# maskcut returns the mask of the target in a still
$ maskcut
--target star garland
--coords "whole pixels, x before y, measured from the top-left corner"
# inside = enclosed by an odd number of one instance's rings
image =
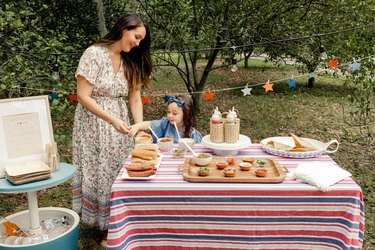
[[[296,81],[293,75],[291,78],[275,80],[273,81],[268,80],[265,84],[261,83],[249,85],[249,82],[244,86],[220,89],[216,90],[201,91],[197,91],[186,93],[183,92],[179,93],[173,93],[167,95],[186,95],[191,98],[191,94],[203,94],[206,102],[212,101],[214,98],[216,92],[239,89],[243,92],[243,96],[251,95],[252,87],[258,86],[262,86],[265,90],[265,92],[273,91],[273,87],[274,83],[282,82],[286,81],[289,88],[295,88],[297,85],[297,79]],[[353,72],[358,71],[361,66],[360,60],[371,58],[371,59],[375,65],[375,58],[373,54],[371,56],[356,60],[354,58],[352,62],[340,65],[339,62],[338,60],[332,58],[328,64],[329,68],[324,68],[317,71],[299,75],[296,77],[301,77],[306,76],[309,78],[317,78],[318,76],[317,72],[328,72],[335,75],[339,76],[344,75],[338,67],[339,65],[342,67],[347,64],[348,66],[347,70]],[[17,89],[26,89],[39,91],[46,92],[50,92],[49,96],[51,100],[54,100],[64,96],[67,93],[58,91],[45,89],[36,88],[24,87],[17,85],[13,85],[10,87]],[[144,95],[141,100],[143,105],[146,105],[150,104],[150,95]],[[68,97],[70,101],[77,101],[77,93],[68,93]],[[152,94],[151,96],[159,96],[164,95],[162,94]],[[165,92],[164,99],[167,94]]]
[[[251,95],[252,88],[248,88],[248,84],[246,84],[245,88],[241,90],[243,92],[243,96],[250,95]]]
[[[297,82],[293,77],[287,81],[288,87],[291,88],[295,88],[297,84]]]
[[[142,100],[142,105],[146,105],[149,104],[149,97],[148,96],[144,96],[140,99]]]
[[[329,62],[329,67],[332,68],[337,68],[339,64],[339,61],[334,59],[331,59]]]
[[[262,86],[265,90],[266,92],[271,91],[273,91],[273,84],[271,84],[269,80],[268,80],[266,84]]]
[[[212,101],[214,97],[214,92],[209,91],[209,92],[204,93],[204,95],[206,102]]]

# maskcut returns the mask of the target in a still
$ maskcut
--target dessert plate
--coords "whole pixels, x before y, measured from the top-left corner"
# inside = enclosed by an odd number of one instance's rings
[[[326,153],[333,153],[338,150],[339,142],[336,140],[332,140],[327,143],[322,142],[314,139],[304,138],[299,138],[309,146],[309,150],[302,152],[297,152],[289,150],[295,147],[295,145],[293,137],[271,137],[269,138],[263,139],[260,143],[263,150],[270,154],[283,157],[296,158],[310,158],[319,156]],[[285,149],[280,149],[282,148],[277,149],[272,147],[268,144],[270,142],[276,142],[280,144],[285,145]],[[332,150],[327,149],[332,145],[336,145],[336,147]]]
[[[127,171],[125,167],[124,166],[124,171],[121,177],[122,179],[133,180],[149,180],[155,178],[156,175],[160,165],[162,158],[162,156],[164,155],[160,154],[157,159],[157,164],[155,164],[155,166],[156,170],[154,175],[152,175],[145,177],[131,177],[129,176]]]

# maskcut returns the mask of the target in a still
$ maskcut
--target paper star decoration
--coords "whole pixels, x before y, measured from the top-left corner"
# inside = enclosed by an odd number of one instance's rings
[[[273,91],[273,84],[271,84],[268,80],[266,84],[262,86],[265,90],[267,93],[269,91]]]
[[[308,78],[317,78],[317,74],[315,72],[311,72],[308,74]]]
[[[142,104],[145,105],[149,104],[149,97],[147,96],[143,96],[142,99]]]
[[[246,84],[245,88],[241,90],[243,92],[243,96],[250,95],[251,95],[251,92],[252,88],[248,88],[248,84]]]
[[[339,63],[338,60],[332,59],[329,61],[329,67],[332,68],[336,68],[337,67]]]
[[[49,96],[50,96],[52,100],[58,99],[59,97],[58,93],[54,92],[52,93],[50,93]]]
[[[73,102],[75,102],[79,99],[78,98],[76,93],[70,93],[68,96],[69,100]]]
[[[287,83],[289,88],[292,88],[296,87],[297,81],[294,79],[289,79]]]
[[[359,70],[359,69],[361,65],[361,63],[359,63],[355,61],[355,62],[351,64],[351,67],[352,71],[356,71]]]
[[[204,95],[206,102],[212,101],[214,97],[214,93],[210,91],[205,93],[204,94]]]

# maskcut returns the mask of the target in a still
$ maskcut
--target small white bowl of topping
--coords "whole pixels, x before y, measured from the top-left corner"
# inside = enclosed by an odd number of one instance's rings
[[[196,153],[192,158],[192,163],[196,165],[202,166],[206,166],[207,165],[211,162],[212,158],[212,155],[208,153]]]

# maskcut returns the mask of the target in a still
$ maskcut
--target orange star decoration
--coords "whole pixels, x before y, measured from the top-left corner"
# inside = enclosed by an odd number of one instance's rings
[[[271,84],[268,80],[266,84],[262,86],[265,90],[267,93],[269,91],[273,91],[273,84]]]
[[[149,97],[147,96],[143,96],[141,100],[142,100],[142,105],[146,105],[149,104]]]
[[[210,91],[205,93],[204,94],[204,95],[206,102],[212,101],[214,97],[214,93]]]
[[[339,63],[338,60],[332,59],[329,61],[329,67],[332,68],[336,68],[337,67]]]

